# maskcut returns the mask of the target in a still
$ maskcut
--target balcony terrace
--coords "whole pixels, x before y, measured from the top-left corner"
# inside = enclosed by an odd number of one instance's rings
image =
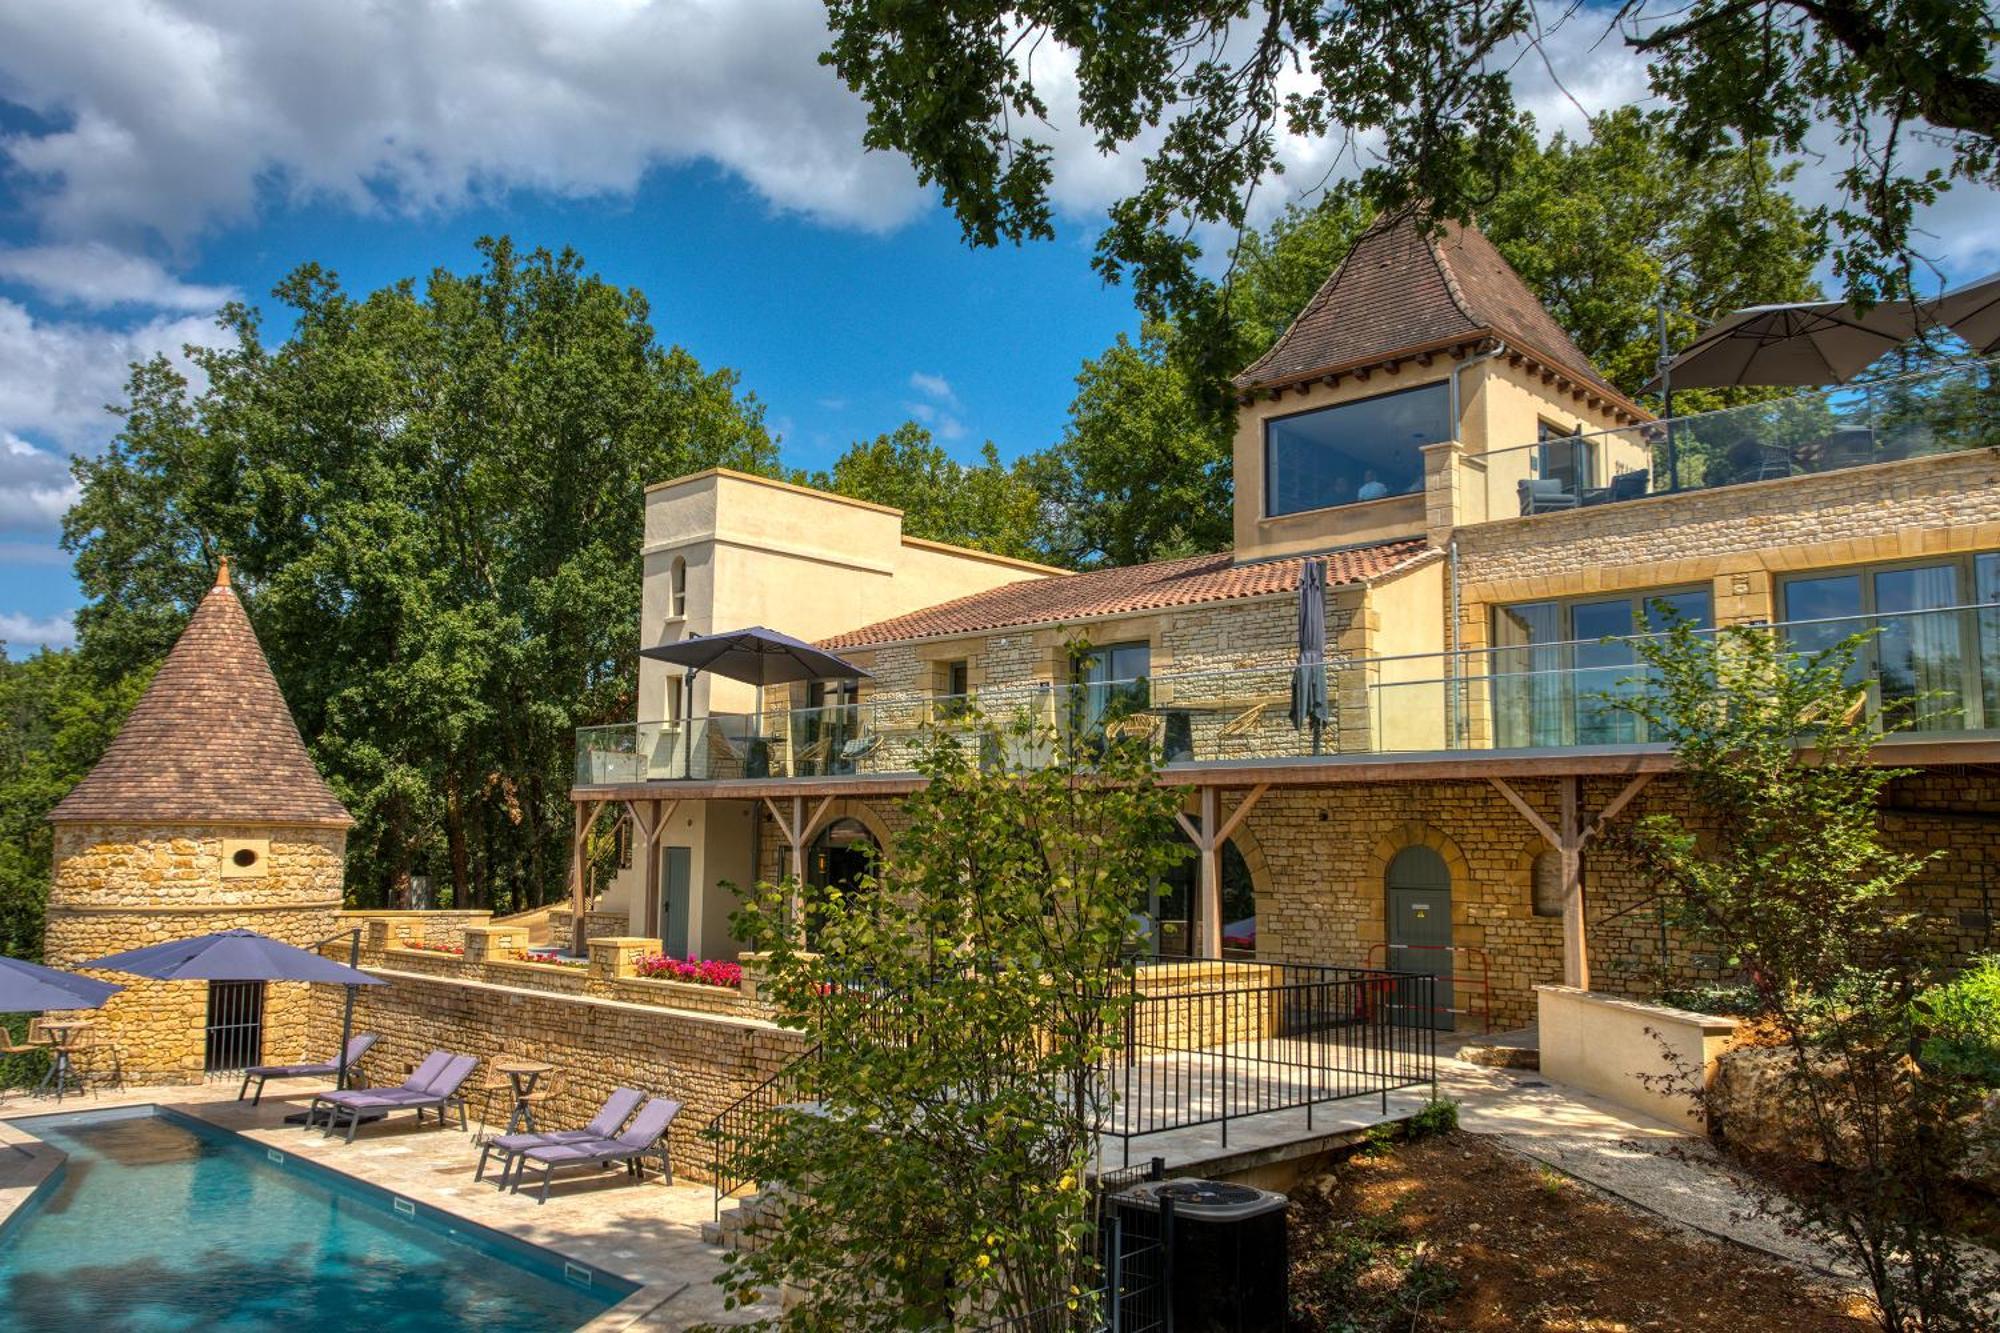
[[[1544,438],[1534,443],[1456,455],[1458,522],[1475,523],[1693,492],[2000,445],[2000,359],[1989,359],[1599,432]]]
[[[1246,769],[1285,770],[1279,781],[1331,776],[1332,767],[1376,760],[1407,766],[1412,777],[1446,759],[1484,756],[1516,762],[1599,757],[1604,772],[1665,768],[1668,756],[1615,700],[1648,688],[1630,637],[1328,662],[1321,667],[1330,713],[1318,735],[1289,717],[1297,664],[1283,663],[1225,671],[1170,673],[1108,683],[1022,685],[953,696],[885,694],[842,705],[593,727],[578,733],[576,781],[579,788],[614,788],[661,782],[760,786],[804,780],[846,788],[909,785],[922,746],[939,733],[978,747],[982,762],[1032,768],[1039,758],[1030,734],[1144,739],[1163,768],[1198,781],[1205,770],[1241,777]],[[1766,627],[1808,652],[1864,629],[1872,631],[1861,664],[1873,708],[1892,705],[1911,709],[1914,725],[1884,743],[1904,762],[1989,762],[2000,755],[2000,599],[1917,611],[1792,621]],[[1370,764],[1366,776],[1393,776]]]

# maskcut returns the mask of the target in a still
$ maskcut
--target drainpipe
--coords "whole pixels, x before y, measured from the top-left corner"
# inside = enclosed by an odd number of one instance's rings
[[[1447,632],[1448,650],[1446,677],[1447,691],[1448,734],[1452,748],[1463,748],[1463,722],[1461,702],[1460,658],[1460,572],[1458,542],[1455,530],[1447,547],[1449,600]]]
[[[1447,637],[1449,648],[1446,665],[1448,732],[1451,745],[1455,748],[1462,744],[1463,721],[1460,700],[1462,685],[1460,677],[1460,592],[1458,547],[1455,530],[1448,544],[1448,569],[1450,601]],[[1496,340],[1492,349],[1454,363],[1449,376],[1449,409],[1455,437],[1463,441],[1460,382],[1461,373],[1471,367],[1498,357],[1507,351],[1505,344]]]

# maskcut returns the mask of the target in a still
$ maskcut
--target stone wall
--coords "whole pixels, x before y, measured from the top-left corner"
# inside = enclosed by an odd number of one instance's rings
[[[684,1102],[670,1139],[677,1174],[706,1180],[710,1149],[698,1132],[714,1116],[804,1051],[804,1038],[758,1018],[665,1007],[688,998],[649,991],[654,985],[678,992],[701,988],[612,977],[609,993],[599,993],[588,972],[537,965],[478,962],[478,979],[467,973],[465,960],[446,954],[392,947],[367,960],[369,970],[388,984],[357,990],[356,1029],[379,1034],[362,1067],[371,1083],[398,1083],[432,1050],[443,1049],[488,1061],[505,1056],[534,1058],[554,1065],[552,1101],[537,1114],[548,1125],[577,1126],[585,1122],[615,1087],[629,1086]],[[610,939],[593,942],[593,970],[609,973],[659,944],[652,940]],[[343,993],[338,987],[314,987],[315,1025],[319,1031],[338,1031]],[[509,1109],[497,1097],[485,1118],[503,1122]],[[476,1097],[470,1107],[475,1117],[484,1110]]]
[[[1489,605],[1598,592],[1712,583],[1718,622],[1776,618],[1773,577],[1787,571],[2000,548],[2000,450],[1980,449],[1811,475],[1755,482],[1458,528],[1463,640],[1468,647],[1488,643]]]
[[[227,825],[173,826],[64,823],[55,827],[54,866],[44,934],[44,956],[52,965],[70,966],[102,955],[233,928],[247,928],[293,944],[309,945],[335,932],[343,878],[344,830]],[[126,987],[92,1015],[88,1064],[128,1084],[196,1082],[204,1076],[208,984],[199,982],[162,983],[104,972],[97,975]],[[309,988],[273,982],[264,989],[263,1058],[286,1062],[321,1050],[310,1047]],[[247,845],[256,852],[249,866],[235,866],[225,852]]]
[[[1250,812],[1239,837],[1258,889],[1258,957],[1292,962],[1382,966],[1388,956],[1385,885],[1387,866],[1401,848],[1422,843],[1439,852],[1451,872],[1453,944],[1478,952],[1459,956],[1458,1006],[1467,1008],[1477,976],[1490,976],[1496,1026],[1521,1026],[1534,1018],[1534,985],[1563,980],[1560,915],[1536,915],[1533,888],[1535,858],[1548,849],[1516,810],[1487,782],[1376,783],[1273,791]],[[2000,779],[1981,770],[1944,769],[1920,773],[1893,784],[1882,824],[1891,842],[1905,850],[1934,854],[1905,905],[1931,914],[1955,954],[1965,956],[1994,948],[2000,855]],[[1593,990],[1649,998],[1664,989],[1725,980],[1719,959],[1662,922],[1658,901],[1620,842],[1621,832],[1647,813],[1673,813],[1696,825],[1685,785],[1669,774],[1653,781],[1583,855]],[[1588,821],[1625,785],[1623,778],[1590,778],[1581,783],[1580,809]],[[1557,789],[1552,781],[1521,779],[1512,785],[1552,824],[1557,816]],[[1460,1027],[1482,1026],[1478,1015],[1465,1015]]]

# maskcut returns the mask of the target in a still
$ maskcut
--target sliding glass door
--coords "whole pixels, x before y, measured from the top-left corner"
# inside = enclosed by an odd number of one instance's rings
[[[1621,700],[1645,688],[1650,671],[1640,665],[1631,640],[1636,633],[1661,633],[1678,618],[1704,630],[1712,624],[1711,597],[1706,588],[1635,593],[1608,598],[1522,604],[1500,608],[1495,615],[1492,663],[1496,746],[1505,748],[1630,744],[1645,740],[1639,719],[1619,705]]]

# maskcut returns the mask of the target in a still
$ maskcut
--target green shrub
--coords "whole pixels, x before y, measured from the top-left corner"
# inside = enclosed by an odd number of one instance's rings
[[[1968,1077],[1986,1086],[2000,1086],[2000,955],[1988,955],[1978,959],[1952,981],[1924,992],[1915,1002],[1919,1025],[1927,1034],[1922,1046],[1922,1064],[1938,1072]]]

